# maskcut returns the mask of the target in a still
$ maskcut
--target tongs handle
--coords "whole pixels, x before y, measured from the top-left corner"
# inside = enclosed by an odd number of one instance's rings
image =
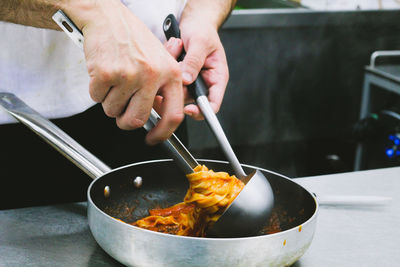
[[[185,174],[192,173],[194,168],[199,165],[195,158],[192,156],[188,150],[177,137],[174,133],[172,136],[162,143],[163,147],[168,151],[170,155]],[[82,33],[73,22],[65,13],[59,10],[53,15],[53,19],[60,27],[72,40],[75,44],[83,50],[83,46],[84,38]],[[157,123],[160,117],[154,109],[152,109],[149,119],[145,124],[144,127],[149,132]]]
[[[200,109],[207,123],[218,142],[238,178],[243,179],[246,175],[237,158],[221,126],[217,117],[212,109],[207,97],[208,93],[208,90],[202,77],[200,74],[192,84],[188,85],[188,90],[192,97],[196,102]],[[174,15],[170,13],[164,21],[163,25],[163,29],[166,37],[168,39],[172,37],[179,38],[181,37],[180,32],[179,25]],[[184,50],[178,58],[178,61],[182,61],[187,53]]]

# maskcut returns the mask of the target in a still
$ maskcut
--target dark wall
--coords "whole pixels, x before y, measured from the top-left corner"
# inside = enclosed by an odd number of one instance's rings
[[[274,170],[290,176],[304,176],[352,170],[355,145],[352,139],[352,126],[358,119],[359,115],[364,66],[368,64],[371,53],[376,50],[400,50],[400,11],[384,12],[341,12],[337,13],[307,12],[300,14],[265,14],[265,19],[260,15],[255,19],[237,13],[220,33],[227,55],[230,68],[230,80],[222,108],[218,115],[229,138],[236,149],[242,162]],[[223,158],[216,146],[213,138],[203,123],[189,123],[190,146],[201,157],[214,157]]]

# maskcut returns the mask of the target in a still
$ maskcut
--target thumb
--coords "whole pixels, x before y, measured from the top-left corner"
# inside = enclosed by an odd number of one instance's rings
[[[204,64],[207,55],[205,47],[198,42],[192,42],[187,48],[187,52],[184,59],[180,65],[182,72],[182,77],[184,85],[188,85],[194,82],[202,68]]]

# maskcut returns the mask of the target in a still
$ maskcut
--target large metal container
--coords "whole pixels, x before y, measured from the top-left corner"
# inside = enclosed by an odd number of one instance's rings
[[[90,228],[97,242],[112,257],[129,266],[260,266],[289,266],[302,256],[310,245],[315,231],[317,220],[317,202],[313,195],[293,181],[278,174],[250,166],[244,166],[247,172],[259,169],[267,177],[275,193],[275,207],[288,221],[281,221],[282,232],[243,238],[208,238],[186,237],[163,234],[135,227],[114,219],[117,218],[129,222],[140,218],[146,215],[148,209],[160,206],[164,207],[175,204],[183,199],[188,185],[180,172],[171,160],[156,160],[135,164],[114,170],[93,182],[88,189],[88,217]],[[216,170],[230,170],[226,162],[208,160],[200,162]],[[138,191],[132,184],[132,179],[139,175],[143,178],[143,186]],[[107,185],[110,189],[111,193],[109,198],[104,198],[104,189]]]

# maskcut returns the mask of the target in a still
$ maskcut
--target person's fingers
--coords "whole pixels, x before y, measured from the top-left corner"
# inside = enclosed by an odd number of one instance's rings
[[[165,43],[165,47],[169,54],[176,59],[177,59],[182,52],[183,48],[183,44],[182,40],[177,38],[172,37]]]
[[[165,46],[168,52],[176,59],[181,55],[183,48],[183,44],[182,40],[177,38],[171,37],[165,44]],[[186,86],[183,86],[183,91],[184,103],[186,104],[191,103],[194,101],[193,100],[189,93]],[[183,62],[178,62],[182,70],[181,64],[182,66]]]
[[[213,109],[214,113],[218,113],[224,96],[225,90],[228,80],[229,76],[226,72],[228,70],[220,72],[219,74],[218,69],[207,70],[200,72],[204,80],[206,85],[209,89],[208,99],[211,107]],[[200,120],[204,119],[203,115],[197,105],[187,105],[184,109],[184,113],[190,116],[196,120]]]
[[[199,108],[196,104],[190,104],[184,107],[184,114],[188,115],[189,116],[193,119],[198,120],[203,120],[204,118]]]
[[[212,86],[211,88],[210,86],[209,102],[211,107],[214,112],[214,113],[218,113],[219,110],[221,105],[224,93],[224,91],[216,88],[218,86]],[[196,120],[201,120],[205,119],[199,107],[195,104],[190,104],[184,107],[184,113],[192,118]]]
[[[165,140],[174,132],[182,121],[184,117],[183,108],[183,94],[182,87],[180,79],[176,79],[166,85],[161,89],[163,97],[161,107],[155,107],[160,111],[161,119],[155,127],[150,131],[146,137],[146,143],[152,145]],[[181,72],[177,72],[176,76],[177,75],[179,76]]]
[[[103,70],[98,70],[96,74],[90,73],[89,93],[93,101],[100,103],[105,99],[110,89],[113,85],[115,82],[113,75],[107,71]]]
[[[214,114],[218,112],[222,102],[229,77],[228,70],[224,70],[223,66],[222,69],[218,69],[218,68],[210,70],[202,71],[202,75],[206,84],[209,89],[208,99],[212,108],[213,108]]]
[[[155,100],[154,98],[153,108],[158,114],[162,114],[163,112],[163,105],[162,107],[163,101],[163,97],[159,95],[156,95]]]
[[[113,118],[119,117],[124,111],[129,102],[130,98],[136,91],[140,86],[140,79],[137,79],[137,75],[133,71],[129,72],[126,70],[124,70],[119,81],[119,85],[113,87],[108,93],[106,97],[102,103],[103,108],[106,115]]]
[[[221,84],[216,84],[209,88],[209,93],[208,97],[210,105],[214,112],[214,113],[218,113],[219,110],[223,99],[224,93],[224,86],[223,88]]]
[[[129,96],[128,98],[123,97],[120,92],[122,91],[121,86],[116,86],[111,88],[106,97],[101,103],[105,114],[110,118],[114,118],[120,115],[123,111],[129,100]]]
[[[138,90],[131,98],[128,105],[125,110],[123,114],[116,118],[116,121],[119,128],[126,130],[130,130],[142,127],[144,126],[148,119],[153,105],[155,94],[150,93],[153,88],[141,88],[141,90]]]
[[[130,99],[134,91],[132,87],[124,87],[122,85],[114,87],[109,91],[109,92],[102,104],[104,112],[108,117],[115,118],[121,115],[124,111],[129,102]]]
[[[208,95],[208,99],[210,103],[211,108],[213,109],[214,113],[218,112],[222,102],[229,78],[229,72],[226,61],[226,56],[222,47],[218,49],[213,53],[208,56],[204,64],[205,71],[204,69],[201,73],[201,75],[209,92]],[[197,114],[196,110],[194,109],[190,111],[193,113],[193,117],[198,119],[202,117],[201,115]]]
[[[208,47],[203,42],[199,41],[193,40],[187,48],[186,56],[180,65],[182,72],[182,77],[184,85],[188,85],[192,83],[197,77],[204,64],[204,62],[209,53]]]

